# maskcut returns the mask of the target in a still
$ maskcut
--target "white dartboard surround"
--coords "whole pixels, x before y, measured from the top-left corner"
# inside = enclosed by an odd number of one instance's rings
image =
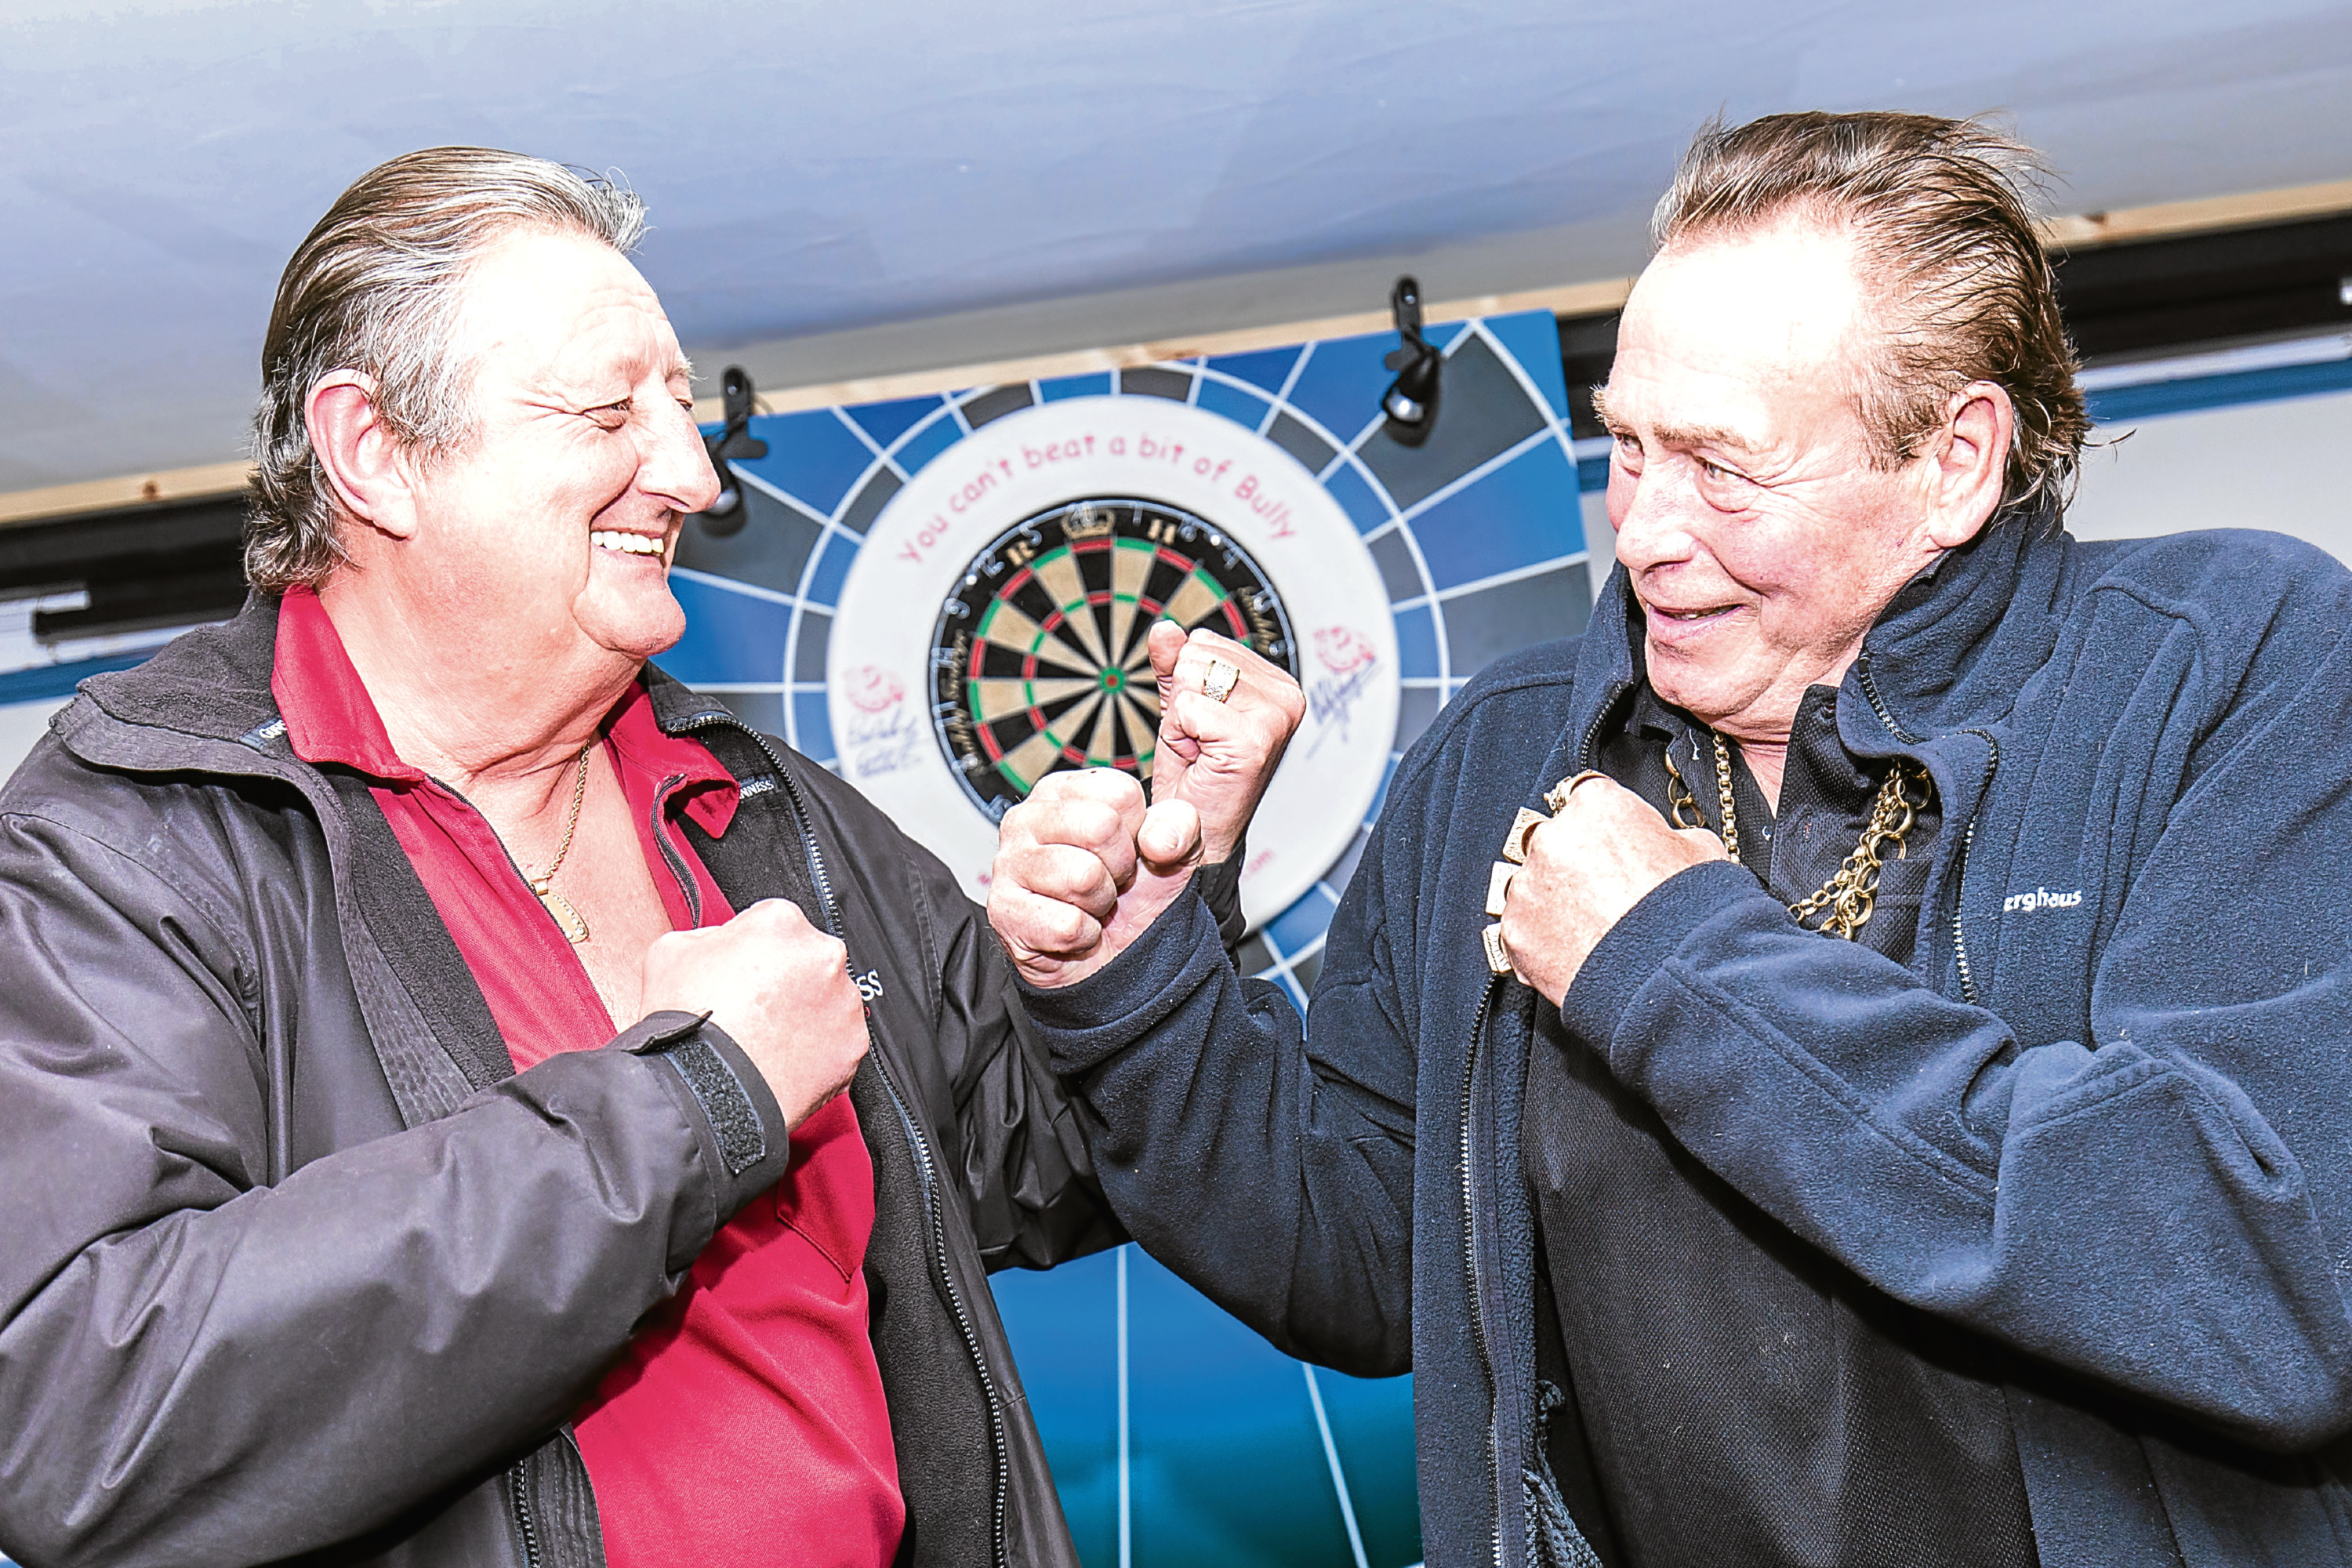
[[[943,610],[952,598],[971,608],[992,593],[979,568],[1007,565],[1003,545],[1027,521],[1076,502],[1102,501],[1106,511],[1136,502],[1206,525],[1209,538],[1169,542],[1182,552],[1213,552],[1229,541],[1273,593],[1296,647],[1288,652],[1309,695],[1309,713],[1253,823],[1242,902],[1254,926],[1282,911],[1314,884],[1352,841],[1381,784],[1396,729],[1400,694],[1396,635],[1379,571],[1354,525],[1312,473],[1279,447],[1231,421],[1167,399],[1090,395],[1036,405],[987,423],[919,472],[878,514],[842,588],[827,659],[826,682],[843,773],[984,897],[998,827],[961,777],[934,700]]]

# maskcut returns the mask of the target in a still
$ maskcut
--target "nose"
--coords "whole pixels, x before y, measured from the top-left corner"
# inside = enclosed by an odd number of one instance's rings
[[[688,412],[670,397],[659,397],[653,416],[645,423],[638,478],[639,488],[680,512],[700,512],[717,500],[721,486],[702,438]]]
[[[1616,534],[1616,555],[1629,574],[1636,576],[1651,567],[1687,560],[1696,552],[1696,542],[1687,524],[1687,508],[1696,501],[1686,483],[1678,483],[1675,472],[1681,464],[1651,460],[1637,473],[1612,460],[1606,506]]]

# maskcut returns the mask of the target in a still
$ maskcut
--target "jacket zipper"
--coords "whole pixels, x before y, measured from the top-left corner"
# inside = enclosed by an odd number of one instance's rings
[[[980,1378],[989,1414],[994,1467],[992,1530],[994,1563],[1009,1566],[1006,1514],[1009,1456],[1001,1396],[961,1292],[950,1271],[943,1216],[937,1192],[934,1163],[925,1133],[912,1116],[884,1057],[877,1051],[873,1059],[915,1156],[940,1278],[966,1349]],[[795,780],[761,734],[723,716],[711,716],[683,727],[689,730],[729,724],[750,736],[772,768],[799,826],[808,864],[829,935],[845,941],[845,931],[803,799]]]
[[[1633,689],[1634,682],[1619,681],[1612,685],[1580,740],[1574,759],[1574,767],[1580,771],[1591,768],[1600,733],[1618,703]]]
[[[1999,741],[1982,729],[1969,729],[1959,732],[1976,735],[1985,742],[1990,751],[1979,795],[1979,813],[1973,813],[1965,827],[1955,864],[1953,901],[1949,925],[1957,969],[1965,1002],[1971,1005],[1983,1005],[1968,952],[1963,920],[1965,880],[1978,818],[2000,764]],[[1871,672],[1871,651],[1865,647],[1857,658],[1857,677],[1870,704],[1885,729],[1899,742],[1916,746],[1925,742],[1898,723],[1879,693]]]
[[[516,1462],[509,1473],[511,1512],[521,1537],[526,1568],[536,1568],[541,1560],[537,1533],[529,1499],[528,1458]]]
[[[1970,1005],[1981,1005],[1968,953],[1961,917],[1960,893],[1964,893],[1966,871],[1976,824],[1973,815],[1964,832],[1955,875],[1956,891],[1951,923],[1956,962],[1964,998]]]
[[[1473,1121],[1475,1101],[1475,1073],[1487,1020],[1502,982],[1494,976],[1486,985],[1470,1033],[1462,1088],[1459,1143],[1459,1173],[1464,1208],[1462,1262],[1475,1355],[1490,1402],[1486,1441],[1490,1495],[1494,1514],[1489,1543],[1495,1568],[1504,1568],[1503,1496],[1498,1426],[1497,1386],[1481,1297],[1476,1242]],[[1574,758],[1576,769],[1589,768],[1599,734],[1617,703],[1632,688],[1632,682],[1619,681],[1609,689],[1580,741]]]
[[[1496,1384],[1480,1295],[1476,1238],[1472,1124],[1477,1062],[1488,1016],[1500,984],[1499,977],[1489,979],[1471,1031],[1462,1091],[1459,1173],[1464,1204],[1463,1263],[1475,1353],[1489,1400],[1489,1416],[1485,1431],[1494,1518],[1490,1540],[1495,1568],[1504,1568],[1502,1501]]]
[[[688,908],[691,925],[698,928],[702,924],[701,895],[696,879],[665,831],[665,809],[670,792],[684,782],[684,774],[673,774],[664,780],[656,791],[649,816],[650,833],[680,889]]]

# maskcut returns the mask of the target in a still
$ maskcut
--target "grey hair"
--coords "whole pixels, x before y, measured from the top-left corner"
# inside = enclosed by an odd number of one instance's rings
[[[2004,509],[2064,505],[2091,426],[2076,377],[2078,363],[2060,314],[2053,271],[2033,220],[2048,170],[2035,152],[1984,121],[1909,114],[1801,112],[1768,116],[1732,129],[1713,121],[1697,134],[1653,217],[1653,240],[1660,249],[1712,233],[1750,229],[1792,215],[1810,216],[1852,233],[1878,298],[1884,352],[1859,379],[1859,413],[1885,466],[1907,460],[1942,420],[1945,399],[1971,382],[1989,381],[2007,391],[2016,413],[2005,477]]]
[[[251,586],[268,593],[322,582],[346,556],[331,490],[308,432],[305,404],[320,380],[338,371],[359,372],[373,380],[377,411],[389,435],[427,458],[460,449],[474,433],[470,395],[476,363],[453,342],[465,277],[473,263],[515,228],[540,228],[579,234],[628,253],[646,232],[644,203],[615,180],[534,157],[485,148],[453,146],[411,152],[371,169],[341,195],[293,254],[281,278],[262,353],[262,393],[253,425],[256,470],[245,537],[245,570]]]

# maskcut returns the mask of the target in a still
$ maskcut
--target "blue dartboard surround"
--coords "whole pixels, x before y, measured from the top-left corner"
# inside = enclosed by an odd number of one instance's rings
[[[869,529],[907,481],[989,422],[1037,405],[1101,395],[1169,398],[1234,422],[1296,457],[1344,512],[1376,566],[1397,636],[1402,699],[1389,769],[1466,679],[1500,654],[1583,629],[1591,601],[1579,478],[1554,319],[1534,311],[1439,325],[1428,332],[1448,356],[1437,422],[1426,445],[1409,449],[1388,438],[1378,409],[1396,336],[1381,333],[754,420],[770,456],[739,465],[750,516],[723,538],[688,522],[670,580],[689,617],[687,637],[658,663],[827,766],[840,766],[825,679],[834,612]],[[1130,1246],[1040,1275],[1011,1270],[992,1282],[1078,1549],[1088,1568],[1146,1568],[1215,1560],[1230,1568],[1403,1568],[1420,1558],[1410,1378],[1362,1381],[1294,1363]],[[1251,938],[1242,953],[1245,970],[1279,983],[1302,1011],[1319,971],[1324,935],[1385,794],[1385,777],[1358,832],[1316,884]]]
[[[988,422],[1034,405],[1083,396],[1150,396],[1184,403],[1246,427],[1297,458],[1348,515],[1378,568],[1398,637],[1402,698],[1391,765],[1470,675],[1505,651],[1581,630],[1591,602],[1579,481],[1554,319],[1534,311],[1434,325],[1428,333],[1447,356],[1436,427],[1423,447],[1404,447],[1386,436],[1378,401],[1392,375],[1381,361],[1399,341],[1386,332],[907,399],[758,417],[752,432],[770,444],[768,458],[737,464],[751,514],[741,531],[721,539],[689,522],[671,580],[689,616],[688,635],[659,664],[829,766],[838,762],[824,680],[833,612],[868,529],[907,480]],[[1244,957],[1251,970],[1280,983],[1302,1009],[1318,971],[1323,933],[1365,839],[1361,831],[1319,881],[1255,935]]]

